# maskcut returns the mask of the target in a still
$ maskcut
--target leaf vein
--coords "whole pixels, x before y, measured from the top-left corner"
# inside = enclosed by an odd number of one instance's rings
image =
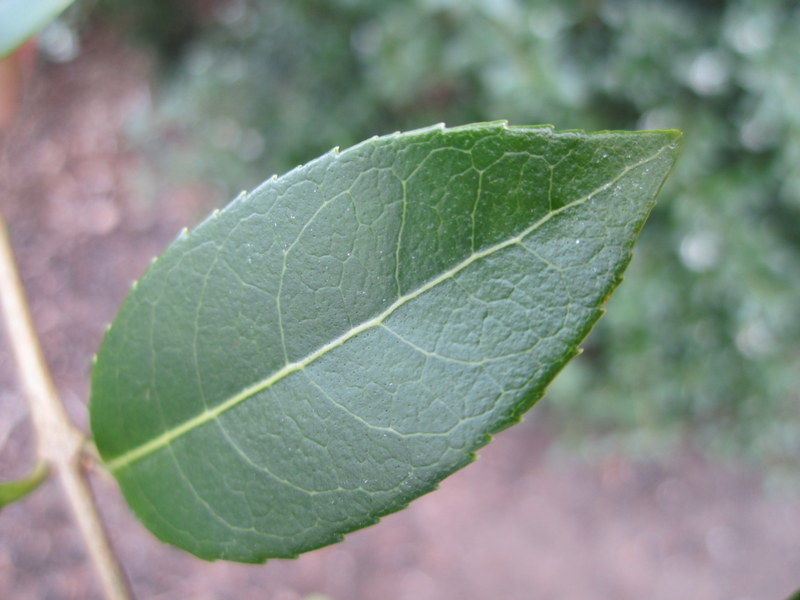
[[[391,315],[401,307],[421,296],[443,282],[453,278],[472,264],[512,245],[523,244],[524,240],[553,218],[560,214],[585,203],[594,196],[611,188],[631,171],[655,160],[670,149],[665,145],[652,155],[625,167],[614,177],[590,192],[548,213],[517,234],[471,254],[454,266],[411,291],[401,295],[382,312],[354,327],[300,359],[286,364],[278,370],[217,405],[164,432],[158,436],[108,461],[107,466],[110,471],[117,471],[169,445],[176,439],[208,423],[239,404],[283,379],[303,369],[323,356],[364,332],[382,324]]]

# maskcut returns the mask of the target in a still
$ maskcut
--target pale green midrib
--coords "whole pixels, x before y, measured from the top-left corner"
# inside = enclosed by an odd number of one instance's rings
[[[611,187],[623,178],[628,172],[656,159],[671,146],[666,144],[651,156],[625,168],[617,176],[585,195],[549,213],[518,234],[472,254],[461,262],[414,290],[400,297],[380,314],[347,331],[337,338],[319,348],[302,359],[288,364],[268,377],[248,387],[229,399],[166,431],[149,441],[128,451],[105,463],[108,470],[112,472],[119,470],[168,445],[175,439],[215,419],[225,412],[291,374],[300,371],[324,355],[360,334],[380,324],[398,309],[446,280],[451,278],[474,263],[508,247],[518,244],[550,220],[561,213],[584,203],[589,199]]]

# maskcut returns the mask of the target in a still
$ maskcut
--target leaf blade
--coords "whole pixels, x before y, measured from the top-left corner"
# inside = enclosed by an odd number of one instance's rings
[[[602,301],[617,283],[637,233],[674,158],[676,133],[588,135],[537,128],[512,128],[496,123],[450,129],[434,128],[370,140],[342,153],[331,153],[265,185],[177,241],[147,273],[104,340],[93,375],[92,424],[100,451],[116,474],[131,505],[156,534],[205,557],[258,561],[270,556],[289,556],[327,543],[402,506],[469,461],[473,451],[532,404],[598,318]],[[591,205],[613,197],[622,208],[640,196],[621,223],[606,215],[600,225]],[[605,166],[576,171],[575,155]],[[191,526],[200,525],[212,541],[196,540]],[[615,247],[606,240],[611,229],[625,233]],[[205,472],[192,457],[202,455],[207,462]],[[572,281],[566,274],[595,270]],[[567,193],[552,182],[569,181]],[[191,515],[173,507],[195,506]],[[120,411],[133,415],[122,419],[111,414]],[[577,244],[564,253],[565,239]],[[175,483],[166,491],[159,478]],[[275,499],[263,507],[256,498]],[[223,360],[232,347],[235,360]],[[260,270],[248,270],[255,258]],[[114,400],[129,395],[126,405]]]

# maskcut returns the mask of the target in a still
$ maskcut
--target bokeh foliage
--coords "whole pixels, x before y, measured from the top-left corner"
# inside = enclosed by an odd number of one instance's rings
[[[586,345],[586,353],[568,367],[551,391],[547,409],[559,419],[616,431],[691,433],[705,444],[739,449],[779,464],[791,464],[800,453],[800,110],[800,6],[788,0],[673,1],[601,0],[411,0],[388,2],[365,0],[313,0],[277,1],[233,0],[229,2],[181,2],[198,20],[173,32],[145,25],[143,32],[171,57],[147,131],[179,132],[182,144],[154,143],[167,163],[197,176],[213,177],[228,196],[336,146],[347,146],[369,136],[443,121],[451,125],[482,120],[508,119],[513,124],[552,123],[559,128],[602,129],[680,128],[686,132],[684,154],[644,232],[628,277]],[[99,0],[102,14],[148,15],[169,4],[156,0]]]

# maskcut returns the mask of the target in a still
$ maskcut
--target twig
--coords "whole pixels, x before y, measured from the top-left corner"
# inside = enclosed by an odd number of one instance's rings
[[[4,223],[0,215],[0,303],[8,334],[16,359],[21,381],[27,395],[36,432],[39,459],[46,462],[60,479],[103,587],[106,597],[110,600],[130,600],[132,595],[122,570],[111,548],[81,462],[86,437],[69,419],[54,387],[36,336]]]

